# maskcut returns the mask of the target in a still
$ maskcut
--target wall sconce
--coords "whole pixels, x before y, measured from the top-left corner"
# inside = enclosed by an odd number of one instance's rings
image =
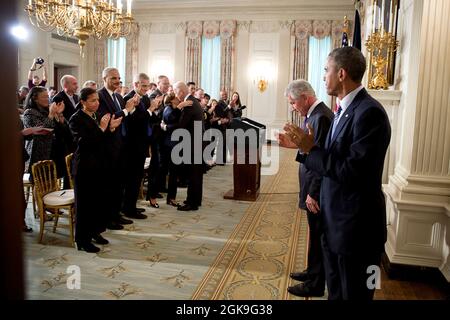
[[[262,93],[263,92],[267,89],[268,85],[268,80],[263,77],[259,77],[259,80],[257,80],[257,87],[259,91],[260,92]]]
[[[253,83],[261,94],[267,89],[269,84],[269,80],[274,79],[273,72],[273,67],[271,61],[265,60],[259,60],[254,63],[250,71],[253,79]]]

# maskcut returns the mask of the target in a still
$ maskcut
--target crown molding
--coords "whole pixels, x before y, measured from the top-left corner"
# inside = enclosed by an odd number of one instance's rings
[[[163,7],[144,8],[133,12],[133,16],[138,23],[151,22],[185,21],[230,20],[257,21],[278,20],[283,21],[307,19],[312,20],[318,20],[322,19],[333,20],[342,20],[345,15],[352,17],[354,13],[354,9],[353,5],[336,5],[336,3],[326,6],[320,3],[319,5],[307,5],[309,6],[293,5],[281,6],[272,2],[271,6],[259,6],[261,5],[237,7],[233,6],[222,7],[209,5],[201,8],[197,7],[175,8],[170,9],[170,3]]]

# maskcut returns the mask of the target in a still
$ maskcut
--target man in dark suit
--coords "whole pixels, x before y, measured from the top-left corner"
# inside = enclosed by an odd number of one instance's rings
[[[339,97],[340,104],[337,110],[324,147],[316,146],[313,129],[307,134],[299,128],[292,125],[285,125],[286,134],[306,155],[302,161],[308,169],[323,175],[320,197],[320,204],[324,225],[324,233],[322,241],[329,299],[357,299],[372,300],[376,285],[373,281],[373,270],[379,266],[386,241],[386,216],[385,199],[382,190],[382,175],[385,156],[390,141],[391,131],[389,121],[385,111],[380,103],[371,97],[361,84],[366,67],[365,58],[358,49],[351,47],[344,47],[333,50],[328,56],[325,77],[327,94]]]
[[[116,129],[107,141],[107,147],[109,159],[109,166],[110,173],[107,180],[104,185],[107,189],[108,199],[100,199],[105,202],[105,208],[108,212],[109,221],[107,223],[107,229],[118,230],[123,229],[123,224],[131,224],[132,220],[123,218],[120,214],[123,196],[123,192],[124,180],[127,173],[126,171],[128,166],[125,162],[123,143],[123,139],[127,134],[126,125],[123,120],[135,111],[135,106],[140,102],[137,96],[125,102],[121,96],[114,91],[120,86],[120,76],[119,72],[116,68],[108,67],[103,70],[102,75],[104,83],[104,87],[98,91],[100,104],[98,111],[100,118],[107,114],[111,114],[112,119],[122,117],[122,123]]]
[[[148,179],[147,200],[149,200],[152,207],[158,208],[159,206],[156,201],[156,198],[162,198],[162,196],[159,192],[167,192],[166,181],[167,170],[161,162],[161,151],[163,148],[163,137],[160,126],[162,119],[164,108],[162,101],[162,97],[166,94],[169,88],[170,84],[168,77],[164,75],[160,75],[158,78],[157,87],[149,96],[150,102],[159,97],[161,97],[158,101],[158,105],[152,114],[150,121],[151,122],[152,134],[150,142],[151,154],[150,164],[148,170]]]
[[[144,165],[150,142],[152,135],[152,117],[157,117],[154,112],[160,102],[160,98],[154,99],[150,104],[150,99],[146,94],[150,86],[149,76],[144,73],[139,73],[134,80],[134,90],[130,91],[124,98],[125,103],[137,95],[140,103],[136,106],[136,110],[125,119],[125,124],[127,127],[127,134],[124,138],[124,152],[125,162],[128,168],[124,183],[124,198],[122,211],[127,217],[139,219],[144,219],[148,217],[142,213],[145,209],[137,209],[136,205],[144,173]]]
[[[187,172],[189,172],[188,182],[187,197],[184,205],[178,208],[178,210],[183,211],[198,210],[198,207],[201,206],[202,199],[203,177],[203,157],[202,153],[203,133],[203,110],[200,104],[196,98],[188,93],[188,88],[185,83],[181,82],[174,83],[174,91],[177,98],[181,101],[192,101],[192,106],[183,107],[180,118],[179,127],[188,130],[190,138],[190,152],[189,163],[187,163]],[[196,134],[194,134],[195,128],[202,131]],[[194,156],[196,152],[198,156]]]
[[[78,89],[78,84],[77,80],[74,76],[70,75],[65,75],[61,78],[60,82],[62,89],[60,92],[53,97],[52,102],[56,100],[59,101],[63,100],[65,107],[63,113],[64,118],[68,121],[75,111],[77,105],[79,101],[78,95],[76,93]]]
[[[322,225],[321,221],[319,200],[322,177],[319,173],[310,170],[304,165],[300,163],[299,174],[300,187],[299,204],[300,209],[306,210],[309,228],[308,265],[306,270],[302,272],[295,272],[291,273],[291,277],[295,280],[302,281],[302,283],[289,287],[288,291],[292,294],[305,297],[310,296],[323,296],[325,287],[325,278],[321,245]],[[302,129],[306,131],[306,125],[308,124],[314,129],[315,135],[315,143],[317,146],[324,147],[333,115],[330,109],[322,102],[316,98],[314,90],[308,82],[304,80],[295,80],[289,84],[286,90],[286,95],[290,104],[291,104],[295,111],[305,118]],[[284,147],[297,148],[295,144],[286,139],[281,134],[280,139],[280,145]],[[300,162],[305,155],[299,151],[296,160]]]
[[[232,119],[232,114],[228,105],[229,105],[228,94],[226,90],[221,90],[220,95],[221,99],[219,100],[217,105],[215,109],[215,113],[216,117],[220,118],[217,123],[219,129],[222,133],[222,144],[218,143],[216,153],[216,163],[219,165],[224,165],[227,160],[227,153],[228,149],[227,146],[226,131],[229,127]]]

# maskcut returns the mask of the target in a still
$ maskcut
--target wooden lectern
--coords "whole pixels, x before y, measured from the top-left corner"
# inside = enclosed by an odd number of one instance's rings
[[[230,190],[224,194],[224,199],[229,199],[249,201],[256,201],[259,194],[261,170],[261,151],[262,145],[265,139],[265,125],[259,123],[247,118],[234,118],[231,123],[231,128],[235,132],[233,144],[233,177],[234,189]],[[245,133],[246,138],[239,139],[240,133]],[[232,140],[227,137],[228,142]]]

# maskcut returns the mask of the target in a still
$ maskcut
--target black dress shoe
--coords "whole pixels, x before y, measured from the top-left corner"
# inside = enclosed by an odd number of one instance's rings
[[[139,213],[145,212],[145,209],[143,208],[136,208],[136,211]]]
[[[178,207],[177,210],[182,211],[191,211],[198,210],[198,207],[196,206],[192,206],[188,204],[185,204],[185,205]]]
[[[77,247],[79,251],[83,250],[89,253],[96,253],[100,251],[100,248],[97,247],[90,242],[82,244],[81,243],[77,243]]]
[[[97,235],[93,237],[92,237],[94,241],[98,244],[103,245],[109,244],[109,241],[101,236],[99,233],[98,235]]]
[[[304,297],[322,297],[324,294],[324,290],[320,290],[308,287],[303,283],[296,284],[298,285],[288,287],[287,291],[292,294],[297,296]]]
[[[138,212],[133,212],[135,213],[125,213],[126,216],[133,219],[146,219],[147,217],[148,216]]]
[[[119,224],[124,225],[132,224],[133,222],[132,220],[128,219],[125,218],[121,216],[116,222]]]
[[[308,273],[304,271],[302,272],[294,272],[290,274],[290,277],[295,280],[304,282],[305,281],[309,279],[308,274]]]
[[[115,222],[111,222],[107,224],[106,228],[112,230],[122,230],[124,228],[123,225],[119,224]]]
[[[23,232],[29,233],[33,232],[33,229],[31,227],[25,226],[23,228]]]
[[[169,201],[169,198],[166,202],[166,204],[176,207],[180,207],[180,204],[174,200],[170,199]]]

